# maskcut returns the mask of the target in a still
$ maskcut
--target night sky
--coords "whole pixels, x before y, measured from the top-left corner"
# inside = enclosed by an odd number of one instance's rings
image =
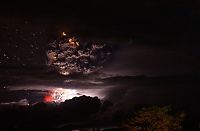
[[[51,99],[57,93],[65,96],[61,99],[56,99],[58,102],[78,96],[84,95],[91,96],[96,96],[102,99],[107,99],[116,104],[121,104],[126,107],[132,104],[172,104],[191,107],[197,104],[199,89],[200,70],[199,51],[200,17],[199,2],[180,1],[164,1],[160,2],[156,1],[106,1],[102,0],[92,1],[77,1],[56,1],[52,2],[48,1],[10,2],[3,2],[0,6],[0,91],[0,104],[16,102],[27,104],[31,104]],[[110,50],[111,56],[95,71],[89,74],[77,74],[63,75],[48,65],[49,61],[47,55],[51,42],[60,40],[63,32],[70,36],[75,37],[82,43],[103,43],[107,46],[113,45]],[[96,65],[96,63],[88,63],[87,67],[92,65]],[[99,57],[103,51],[96,55]],[[84,45],[81,50],[86,50]]]

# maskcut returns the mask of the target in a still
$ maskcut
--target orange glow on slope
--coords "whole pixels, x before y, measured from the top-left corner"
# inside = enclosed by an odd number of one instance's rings
[[[44,97],[44,102],[52,102],[53,101],[53,97],[51,95],[47,95],[45,96]]]
[[[78,97],[84,95],[94,97],[94,96],[98,96],[99,98],[103,98],[103,96],[99,96],[98,91],[99,90],[94,90],[90,89],[90,90],[77,89],[73,89],[57,88],[52,88],[52,89],[47,91],[44,95],[43,100],[43,102],[50,103],[60,103],[65,101],[66,100],[73,99],[71,98]]]
[[[43,101],[49,103],[54,102],[58,103],[63,102],[66,100],[74,98],[72,97],[80,96],[80,94],[78,94],[76,90],[72,89],[54,88],[56,89],[52,89],[51,91],[48,91],[48,93],[44,95],[43,100]]]

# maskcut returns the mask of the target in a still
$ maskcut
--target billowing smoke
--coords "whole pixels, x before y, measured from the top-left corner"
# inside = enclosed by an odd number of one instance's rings
[[[47,52],[48,61],[48,65],[53,68],[58,72],[63,75],[67,75],[71,74],[76,73],[88,74],[97,70],[101,68],[104,63],[110,58],[112,49],[112,45],[103,43],[85,42],[80,42],[74,37],[71,38],[66,36],[63,32],[63,36],[61,37],[49,44],[49,48]]]

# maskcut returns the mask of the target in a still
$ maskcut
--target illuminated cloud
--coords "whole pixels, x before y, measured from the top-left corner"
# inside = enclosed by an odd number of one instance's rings
[[[16,102],[14,100],[14,102],[0,103],[0,105],[14,105],[25,106],[29,106],[29,103],[27,99],[24,99],[20,100]]]
[[[62,37],[56,40],[49,44],[49,49],[47,52],[48,64],[49,66],[54,68],[57,72],[63,75],[69,75],[75,73],[77,73],[88,74],[97,70],[101,68],[103,64],[107,61],[111,54],[112,47],[108,44],[85,42],[80,43],[75,37],[70,38],[66,36],[66,35],[63,31],[62,36]]]

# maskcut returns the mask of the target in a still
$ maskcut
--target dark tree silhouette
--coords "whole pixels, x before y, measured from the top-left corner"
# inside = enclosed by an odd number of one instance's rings
[[[133,131],[181,131],[182,129],[182,122],[184,119],[185,114],[183,113],[172,115],[170,113],[170,108],[168,107],[161,107],[153,106],[155,107],[143,108],[134,114],[135,115],[128,120],[124,125],[128,130]]]

